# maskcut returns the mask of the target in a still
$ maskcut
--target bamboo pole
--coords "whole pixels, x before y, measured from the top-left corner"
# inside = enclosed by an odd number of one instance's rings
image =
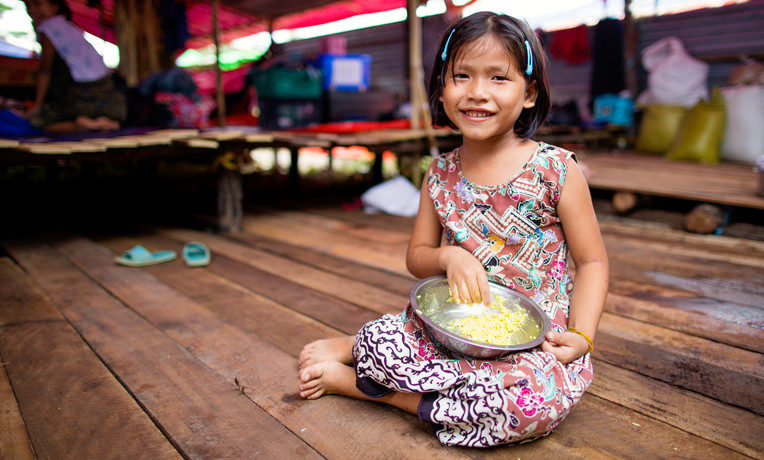
[[[226,114],[225,99],[222,82],[222,72],[220,66],[219,20],[218,16],[219,4],[219,0],[213,0],[212,5],[213,37],[214,37],[215,53],[216,96],[217,102],[217,109],[218,123],[220,127],[225,127],[225,116]]]
[[[408,49],[409,88],[410,94],[411,112],[410,119],[412,129],[420,129],[421,125],[421,109],[422,105],[421,94],[419,90],[418,81],[420,77],[419,69],[421,66],[421,29],[419,19],[416,14],[416,10],[418,5],[418,0],[407,0]]]
[[[430,155],[438,156],[437,144],[432,126],[432,121],[424,85],[424,74],[422,62],[422,44],[421,21],[415,12],[420,0],[407,0],[408,46],[411,107],[411,129],[418,129],[424,128]],[[412,163],[412,169],[410,173],[412,181],[417,187],[420,183],[421,177],[419,169],[421,154],[415,154]]]
[[[638,34],[630,8],[631,0],[625,0],[624,7],[624,18],[623,22],[624,28],[624,49],[625,71],[625,84],[630,93],[632,98],[636,99],[638,90],[637,77],[637,71],[638,55],[637,48]]]

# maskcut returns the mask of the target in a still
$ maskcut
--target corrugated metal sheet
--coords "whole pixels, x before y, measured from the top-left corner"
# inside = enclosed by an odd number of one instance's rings
[[[745,3],[658,17],[642,18],[636,22],[640,33],[639,50],[664,37],[675,36],[681,38],[690,54],[710,60],[709,86],[723,85],[736,62],[723,60],[739,55],[764,53],[764,0],[757,0]],[[339,34],[347,40],[347,53],[372,55],[371,90],[366,94],[333,94],[330,99],[330,112],[332,120],[363,116],[373,118],[390,110],[384,98],[406,100],[408,92],[407,47],[406,43],[407,29],[405,23],[397,23]],[[583,108],[588,105],[591,68],[589,63],[573,66],[555,58],[550,63],[550,79],[553,101],[560,102],[575,98]],[[424,18],[422,27],[423,41],[423,57],[425,72],[428,76],[439,38],[447,26],[444,15]],[[309,57],[319,53],[321,38],[288,43],[284,46],[288,53],[299,52]],[[593,37],[592,28],[589,28],[589,38]],[[640,77],[644,82],[644,71]]]

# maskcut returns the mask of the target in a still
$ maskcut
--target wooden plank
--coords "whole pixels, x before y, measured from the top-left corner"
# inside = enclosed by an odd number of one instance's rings
[[[611,235],[629,236],[633,238],[655,240],[687,247],[702,249],[719,253],[721,252],[733,254],[760,257],[764,256],[764,242],[747,239],[716,235],[699,235],[660,227],[655,223],[623,219],[613,220],[611,216],[607,220],[601,218],[599,224],[601,230],[604,234]]]
[[[612,277],[643,283],[647,285],[656,284],[698,294],[705,297],[752,307],[764,306],[764,286],[760,283],[764,274],[764,269],[720,261],[708,260],[681,254],[674,254],[669,258],[657,251],[651,251],[649,245],[645,244],[641,246],[636,242],[615,241],[606,235],[605,242],[609,257]]]
[[[600,322],[594,356],[610,363],[708,396],[723,402],[739,406],[760,414],[764,414],[764,404],[760,397],[764,387],[764,372],[760,354],[736,348],[651,325],[605,313]]]
[[[323,323],[330,324],[335,328],[348,334],[354,334],[363,324],[381,316],[378,312],[370,311],[340,298],[308,288],[296,282],[265,271],[214,252],[209,270],[246,288],[250,291],[285,306]],[[167,237],[155,236],[146,240],[160,243],[159,247],[176,247],[183,240],[173,240]],[[130,245],[123,243],[113,247],[116,253]]]
[[[246,330],[264,340],[274,344],[291,355],[297,356],[304,344],[323,338],[343,335],[335,329],[295,311],[288,307],[246,288],[247,284],[238,285],[216,273],[220,264],[222,256],[215,255],[212,260],[212,266],[208,269],[183,270],[176,264],[160,264],[143,269],[168,286],[182,292],[190,298],[208,307],[219,316],[240,327],[246,323]],[[154,247],[180,251],[183,243],[165,237],[148,235],[138,235],[133,238],[109,238],[98,241],[116,254],[136,245],[141,244],[147,247]],[[309,299],[314,298],[313,292],[301,292],[303,298]],[[266,284],[261,290],[271,295],[271,287]],[[284,330],[289,330],[289,340],[278,340],[284,336]],[[236,265],[231,270],[239,270],[243,264],[232,261]],[[253,286],[259,288],[264,284],[259,282],[252,282]],[[359,325],[366,321],[360,320],[356,321]],[[355,332],[349,328],[346,333]],[[367,310],[357,309],[363,313]],[[343,311],[346,317],[348,311]]]
[[[652,452],[655,456],[660,452],[673,451],[673,446],[692,451],[689,455],[734,455],[734,453],[701,439],[598,398],[586,396],[584,400],[572,413],[569,420],[564,423],[554,435],[534,443],[511,447],[513,455],[537,457],[556,452],[567,457],[583,456],[593,458],[608,455],[629,456],[634,454],[635,445],[633,441],[635,427],[639,425],[638,438],[647,445],[638,445],[637,449]],[[370,445],[376,445],[375,457],[383,456],[377,435],[378,430],[391,431],[386,428],[390,416],[377,417],[373,427],[357,421],[373,419],[366,415],[371,404],[335,397],[326,397],[314,402],[288,400],[293,405],[288,409],[290,416],[298,411],[309,410],[315,403],[352,404],[351,415],[338,418],[330,416],[332,422],[320,424],[324,434],[309,441],[314,447],[327,442],[326,436],[335,441],[331,445],[343,444],[346,434],[340,437],[327,431],[337,429],[336,424],[346,423],[353,426],[353,443],[362,452],[366,452],[365,446],[357,446],[368,435],[374,438]],[[251,342],[252,333],[243,322],[228,319],[249,334],[237,338],[236,332],[226,329],[209,338],[209,348],[206,352],[199,340],[193,342],[194,348],[200,355],[209,356],[213,359],[223,359],[227,346],[221,346],[222,342],[230,341],[238,345],[230,345],[235,349],[242,347],[252,351],[245,359],[254,359],[265,356],[270,358],[265,360],[270,367],[281,361],[278,356]],[[157,317],[156,324],[165,324],[182,329],[184,336],[200,337],[214,335],[208,331],[218,328],[214,318],[197,309],[185,302],[182,308],[161,308],[163,316],[170,312],[187,312],[194,317],[194,321],[183,321],[178,318]],[[436,449],[440,449],[434,439],[425,434],[424,441],[418,433],[407,428],[403,437],[414,437],[418,447],[436,445]],[[82,263],[95,266],[108,263],[108,258],[97,263],[93,254],[82,255]],[[505,457],[508,448],[500,448],[490,451],[480,451],[489,457]],[[595,442],[605,425],[601,421],[606,419],[612,422],[607,425],[609,436],[605,441]],[[461,456],[464,449],[448,449],[429,453],[441,456],[450,454]],[[275,374],[274,379],[283,381],[285,377],[274,371],[252,372],[260,378]],[[136,276],[136,283],[153,292],[159,287],[150,287],[150,279],[141,279]],[[253,388],[274,390],[274,383],[252,382]],[[99,268],[87,271],[95,278],[112,279],[108,274],[98,275]],[[189,325],[199,324],[200,331],[193,335],[184,330]],[[284,342],[293,341],[289,333],[274,336],[274,339]],[[138,299],[123,298],[125,302],[137,307],[140,303]],[[164,294],[156,294],[158,304],[160,296],[166,307],[169,296]],[[321,420],[333,413],[323,405]],[[237,356],[238,369],[247,368],[242,363],[244,358]],[[388,438],[384,443],[398,443],[401,437]],[[273,324],[274,328],[285,330],[290,326]],[[285,376],[294,369],[287,366],[283,372]],[[422,455],[414,451],[406,451],[408,456]],[[252,392],[249,397],[259,398],[258,392]],[[226,289],[222,284],[215,289],[219,292]],[[269,399],[278,400],[278,392]],[[116,292],[123,290],[117,287],[109,290]],[[255,400],[265,408],[266,403]],[[133,291],[125,291],[128,295],[134,295]],[[367,434],[370,427],[375,434]],[[632,443],[624,442],[623,439],[631,439]],[[310,432],[312,428],[308,427],[304,433]],[[141,310],[149,318],[148,311]],[[77,253],[82,254],[81,248]]]
[[[621,290],[611,289],[606,300],[606,311],[624,317],[637,320],[726,344],[760,353],[764,352],[764,342],[760,328],[735,323],[722,319],[713,317],[704,312],[689,311],[679,308],[674,304],[641,299],[621,294]],[[717,301],[716,305],[709,305],[709,309],[720,306]],[[684,298],[681,303],[690,303],[688,299]]]
[[[232,381],[215,373],[187,351],[110,295],[48,247],[18,242],[4,244],[14,258],[42,285],[70,322],[87,341],[93,349],[140,402],[144,408],[184,455],[194,457],[251,456],[258,453],[265,456],[316,457],[316,452],[237,390]],[[114,281],[118,283],[122,273],[130,273],[131,268],[115,266]],[[132,286],[139,293],[145,290],[141,286]]]
[[[181,229],[174,229],[160,232],[180,241],[199,241],[205,244],[213,251],[266,272],[312,289],[338,298],[378,313],[389,313],[399,311],[406,302],[406,297],[392,294],[384,290],[367,286],[354,280],[348,280],[331,273],[252,248],[246,247],[219,236]]]
[[[0,304],[4,306],[3,324],[0,328],[0,352],[37,456],[48,458],[67,456],[78,458],[149,455],[158,458],[179,458],[178,453],[116,379],[109,372],[57,310],[18,268],[4,261],[0,266]]]
[[[296,245],[262,236],[245,233],[237,233],[229,236],[229,238],[259,249],[283,256],[290,259],[314,266],[351,279],[367,282],[373,279],[374,286],[402,296],[408,296],[410,290],[416,280],[412,275],[405,276],[369,267],[360,263],[326,254],[315,252]]]
[[[760,435],[764,430],[764,419],[748,411],[733,407],[695,393],[685,391],[664,383],[601,361],[597,360],[594,367],[595,377],[588,392],[613,402],[633,409],[654,419],[663,421],[686,431],[697,435],[755,458],[764,452],[764,439]]]
[[[20,143],[19,141],[15,140],[4,139],[0,139],[0,148],[13,148],[17,147]]]
[[[338,257],[353,260],[364,260],[373,267],[392,271],[399,274],[409,275],[405,265],[405,247],[393,247],[388,244],[385,250],[380,244],[366,243],[351,235],[341,233],[324,231],[317,229],[306,232],[303,225],[283,219],[269,218],[271,217],[245,215],[243,221],[243,228],[246,233],[254,233],[293,244],[315,249]]]
[[[18,404],[9,380],[4,365],[0,363],[0,458],[27,459],[31,459],[35,458],[32,448],[27,430],[19,409]],[[0,352],[0,360],[3,360],[2,355]]]
[[[52,142],[50,143],[20,143],[17,148],[22,151],[38,154],[71,154],[72,150],[71,147],[62,143]]]

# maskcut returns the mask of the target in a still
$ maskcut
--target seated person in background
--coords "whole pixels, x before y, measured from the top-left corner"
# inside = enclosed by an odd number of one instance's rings
[[[35,104],[29,118],[32,125],[52,133],[62,133],[87,130],[117,130],[128,114],[125,96],[116,88],[111,74],[98,53],[84,37],[82,30],[70,22],[71,11],[64,0],[26,0],[25,3],[42,47],[40,67],[38,74]]]

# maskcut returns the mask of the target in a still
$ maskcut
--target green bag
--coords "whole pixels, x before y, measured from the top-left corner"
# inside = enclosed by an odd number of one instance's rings
[[[710,102],[700,101],[690,110],[683,124],[680,132],[672,148],[666,155],[667,159],[694,161],[705,163],[718,163],[720,159],[720,147],[724,137],[725,125],[725,110],[724,101],[721,91],[717,88],[713,89]]]
[[[641,122],[636,146],[636,150],[661,154],[665,153],[670,149],[674,142],[676,137],[680,130],[684,119],[687,113],[687,109],[681,106],[663,105],[652,105],[647,107],[643,115]]]

